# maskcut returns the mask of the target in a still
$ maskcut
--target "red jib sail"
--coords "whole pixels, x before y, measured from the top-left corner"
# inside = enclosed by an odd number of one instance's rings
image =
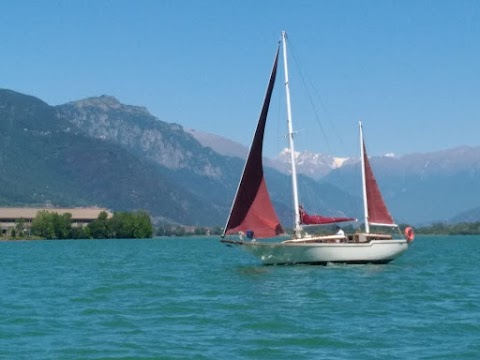
[[[277,48],[273,67],[263,105],[259,120],[242,176],[232,207],[228,221],[223,234],[234,234],[240,232],[254,231],[254,237],[261,238],[272,237],[283,233],[283,230],[271,202],[264,177],[262,155],[264,133],[267,116],[277,71],[278,55],[279,49]]]
[[[356,218],[338,217],[329,217],[318,215],[317,214],[311,215],[307,214],[302,206],[299,207],[300,219],[301,223],[305,225],[323,225],[336,223],[341,222],[356,221],[357,219]]]
[[[366,150],[365,143],[362,143],[363,149],[366,193],[368,216],[368,222],[372,224],[387,225],[394,225],[395,223],[387,208],[379,188],[369,161]]]

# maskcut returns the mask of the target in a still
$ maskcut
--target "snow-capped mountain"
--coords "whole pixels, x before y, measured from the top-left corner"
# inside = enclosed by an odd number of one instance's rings
[[[317,180],[325,176],[333,170],[341,167],[347,163],[351,163],[354,159],[337,157],[306,151],[303,152],[295,152],[295,156],[298,173],[305,175]],[[276,169],[284,172],[289,171],[291,155],[289,149],[285,148],[274,160],[273,164]]]
[[[310,152],[295,152],[297,164],[297,172],[317,180],[327,175],[331,171],[351,162],[355,160]],[[214,134],[192,129],[185,129],[198,141],[204,146],[210,148],[221,155],[238,157],[244,160],[248,153],[248,148],[236,142]],[[265,158],[265,165],[273,168],[281,172],[286,173],[290,172],[290,150],[286,148],[274,158]]]

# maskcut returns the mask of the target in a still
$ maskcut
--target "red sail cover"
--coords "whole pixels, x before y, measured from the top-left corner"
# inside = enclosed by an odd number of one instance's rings
[[[263,169],[262,152],[265,127],[269,106],[276,77],[279,49],[277,48],[274,64],[256,131],[252,143],[244,170],[224,233],[227,234],[234,234],[241,231],[245,232],[249,230],[253,231],[256,238],[261,238],[272,237],[283,233],[283,230],[271,202],[264,178]]]
[[[301,223],[307,225],[323,225],[336,223],[341,222],[356,221],[357,219],[356,218],[336,217],[327,217],[319,215],[310,215],[306,213],[302,206],[299,207],[300,219]]]
[[[366,193],[368,209],[368,222],[378,224],[395,224],[393,219],[388,210],[385,203],[373,173],[373,171],[369,162],[364,141],[362,145],[363,147],[364,161],[365,171],[366,189]]]

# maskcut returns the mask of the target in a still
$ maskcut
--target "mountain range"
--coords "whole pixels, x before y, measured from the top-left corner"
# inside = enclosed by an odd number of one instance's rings
[[[372,165],[386,201],[392,213],[398,222],[425,224],[439,221],[443,222],[480,221],[480,194],[477,190],[480,179],[480,147],[460,146],[456,148],[435,152],[410,154],[399,157],[389,154],[371,158]],[[304,152],[296,154],[298,172],[314,179],[323,184],[331,184],[355,198],[361,198],[360,171],[360,158],[340,158],[327,155]],[[238,144],[221,141],[217,135],[203,133],[196,137],[203,145],[212,147],[215,151],[225,154],[229,153],[245,157],[247,148],[238,148]],[[289,153],[286,149],[274,159],[269,159],[267,163],[272,167],[282,172],[288,171]],[[361,218],[361,211],[354,215]]]
[[[162,121],[152,115],[143,107],[123,104],[113,97],[103,95],[56,106],[50,106],[38,98],[0,88],[0,206],[19,206],[38,205],[79,206],[96,205],[115,210],[147,209],[156,223],[167,222],[187,225],[222,226],[229,211],[248,149],[241,145],[219,136],[192,129],[184,129],[181,125]],[[415,225],[429,222],[480,218],[480,196],[475,186],[480,183],[480,147],[463,147],[437,152],[399,156],[372,157],[371,162],[389,208],[398,222],[408,222]],[[304,207],[328,215],[347,215],[361,218],[360,170],[357,159],[345,159],[314,153],[295,154],[298,160]],[[286,164],[290,159],[287,151],[272,159],[264,159],[267,167],[265,174],[274,204],[283,223],[292,223],[290,191]]]

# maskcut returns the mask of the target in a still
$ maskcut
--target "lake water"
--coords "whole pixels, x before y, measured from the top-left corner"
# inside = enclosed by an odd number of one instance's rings
[[[0,359],[480,359],[480,236],[453,237],[418,237],[405,255],[388,265],[263,266],[254,258],[238,249],[229,248],[219,243],[217,238],[184,238],[131,240],[49,241],[0,242]]]

